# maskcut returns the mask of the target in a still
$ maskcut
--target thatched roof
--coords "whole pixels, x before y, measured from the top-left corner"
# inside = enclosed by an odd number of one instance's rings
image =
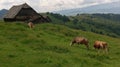
[[[10,9],[6,15],[5,14],[4,18],[15,18],[15,17],[19,12],[22,8],[31,8],[28,4],[24,3],[24,4],[16,6],[14,6],[11,8]]]

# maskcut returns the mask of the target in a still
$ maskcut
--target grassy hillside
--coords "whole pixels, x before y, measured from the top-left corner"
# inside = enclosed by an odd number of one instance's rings
[[[82,15],[78,15],[74,17],[71,17],[72,20],[73,18],[73,22],[72,26],[75,28],[87,31],[89,31],[100,34],[105,35],[111,36],[114,37],[119,37],[120,39],[120,30],[119,32],[120,28],[120,20],[117,18],[120,18],[120,17],[119,13],[118,15],[112,14],[80,14]]]
[[[120,21],[119,17],[120,19],[120,14],[79,14],[75,16],[67,16],[69,17],[60,15],[59,14],[47,13],[48,16],[52,19],[53,23],[61,24],[67,26],[71,28],[78,29],[80,30],[93,32],[95,33],[109,36],[114,37],[120,38],[120,30],[119,32],[120,28]]]
[[[120,62],[119,56],[120,58],[120,51],[119,53],[120,47],[120,39],[117,39],[106,36],[96,34],[89,32],[83,32],[85,31],[71,29],[67,27],[61,25],[57,25],[48,23],[44,24],[37,24],[34,29],[29,29],[25,23],[5,23],[1,21],[0,24],[0,66],[3,67],[89,67],[118,67],[120,66],[119,62]],[[102,53],[102,54],[97,55],[97,53],[93,48],[93,42],[96,40],[102,40],[108,42],[110,49],[108,56]],[[85,46],[84,45],[74,46],[72,47],[69,45],[72,38],[76,36],[83,36],[89,39],[90,50],[86,50]]]

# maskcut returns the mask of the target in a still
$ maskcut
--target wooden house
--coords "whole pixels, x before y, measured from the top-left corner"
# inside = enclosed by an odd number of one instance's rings
[[[21,5],[14,6],[11,8],[10,9],[8,12],[8,14],[7,12],[5,16],[4,17],[4,21],[26,21],[39,22],[37,23],[42,22],[50,22],[46,20],[48,20],[48,18],[44,18],[43,16],[39,14],[31,7],[26,3],[25,3]]]

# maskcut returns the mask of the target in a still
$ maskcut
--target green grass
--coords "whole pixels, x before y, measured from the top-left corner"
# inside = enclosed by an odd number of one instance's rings
[[[89,32],[83,32],[85,31],[71,29],[67,27],[61,25],[57,25],[48,23],[42,24],[37,24],[34,29],[29,29],[26,23],[5,23],[1,21],[0,24],[0,66],[3,67],[89,67],[120,67],[120,51],[119,53],[120,47],[120,39],[114,38],[113,38],[106,36],[96,34]],[[109,54],[107,55],[102,53],[98,55],[96,50],[94,50],[93,45],[93,44],[95,40],[100,40],[108,42],[110,49]],[[84,45],[74,46],[72,47],[69,45],[71,40],[76,36],[83,36],[89,39],[90,50],[87,50],[85,46]]]

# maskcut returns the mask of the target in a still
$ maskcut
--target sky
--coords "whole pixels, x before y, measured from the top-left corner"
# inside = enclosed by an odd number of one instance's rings
[[[120,0],[0,0],[0,9],[9,9],[14,5],[19,5],[25,3],[26,3],[32,7],[34,8],[32,9],[34,9],[38,12],[49,12],[63,10],[67,9],[80,8],[89,6],[101,4],[106,3],[108,3],[120,1]]]

